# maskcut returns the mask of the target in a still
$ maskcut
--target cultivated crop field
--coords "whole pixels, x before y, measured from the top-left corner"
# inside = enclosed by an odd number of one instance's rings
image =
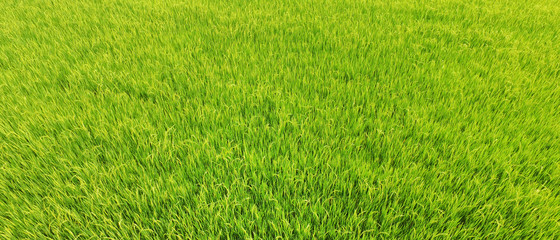
[[[231,0],[0,0],[0,239],[560,239],[560,1],[554,0]]]

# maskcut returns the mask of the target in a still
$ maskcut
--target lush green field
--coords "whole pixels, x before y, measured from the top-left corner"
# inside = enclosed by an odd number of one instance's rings
[[[0,0],[0,239],[261,239],[386,239],[560,239],[560,2],[556,0],[477,0],[473,1],[445,0],[254,0],[218,1],[192,0]]]

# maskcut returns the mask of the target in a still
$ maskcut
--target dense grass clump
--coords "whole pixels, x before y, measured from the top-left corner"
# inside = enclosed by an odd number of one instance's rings
[[[263,0],[223,1],[201,0],[1,0],[0,5],[0,239],[374,239],[559,239],[560,231],[560,3],[556,0],[480,0],[470,1],[448,0]]]

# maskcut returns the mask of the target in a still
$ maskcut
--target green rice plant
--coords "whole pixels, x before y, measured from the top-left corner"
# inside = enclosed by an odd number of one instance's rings
[[[0,5],[0,239],[560,239],[560,3],[556,0],[468,0],[241,0],[225,1],[203,0],[1,0]]]

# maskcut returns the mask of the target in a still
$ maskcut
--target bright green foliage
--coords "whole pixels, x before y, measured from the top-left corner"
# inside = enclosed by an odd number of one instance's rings
[[[182,0],[0,0],[0,239],[249,239],[323,239],[556,239],[560,238],[560,2],[556,0],[460,0],[240,0],[228,1]]]

